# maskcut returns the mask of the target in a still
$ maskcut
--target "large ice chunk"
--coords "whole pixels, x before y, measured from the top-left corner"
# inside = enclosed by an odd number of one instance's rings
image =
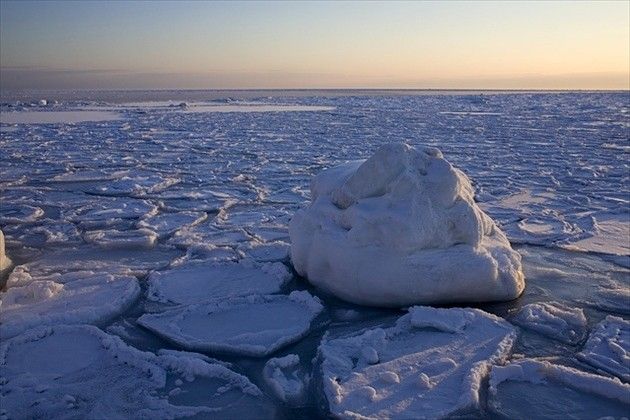
[[[490,410],[498,414],[500,418],[622,418],[627,417],[630,400],[630,385],[624,384],[620,381],[542,360],[524,359],[502,366],[494,366],[491,371],[490,379],[489,406]]]
[[[578,353],[577,357],[595,367],[612,374],[622,379],[627,382],[630,382],[630,322],[618,317],[612,316],[608,316],[597,325],[586,343],[582,352]]]
[[[280,348],[298,340],[309,332],[312,320],[324,309],[317,298],[304,291],[295,291],[288,295],[250,296],[243,298],[235,298],[204,304],[186,306],[157,314],[145,314],[137,320],[139,324],[189,350],[209,352],[224,352],[256,357],[262,357],[272,353]]]
[[[0,293],[0,338],[4,339],[12,337],[34,327],[45,325],[68,324],[98,324],[110,319],[127,309],[140,296],[140,287],[135,277],[88,272],[49,276],[45,278],[33,278],[26,274],[20,278],[21,282],[17,282],[14,277],[11,284],[17,283],[15,287],[11,287],[4,293]]]
[[[471,414],[480,408],[480,394],[483,382],[488,375],[491,364],[502,362],[509,354],[516,336],[514,328],[504,320],[477,309],[438,309],[427,307],[411,307],[409,313],[398,320],[395,326],[387,329],[376,328],[348,338],[324,339],[319,350],[322,361],[323,387],[331,412],[336,416],[347,418],[440,418],[452,415],[464,415]]]
[[[271,418],[273,414],[261,391],[245,377],[200,355],[180,352],[161,352],[157,355],[140,351],[122,342],[119,338],[105,333],[93,326],[57,326],[38,328],[4,342],[0,348],[0,374],[2,390],[0,397],[1,414],[10,418],[139,418],[171,419],[197,415],[222,419],[243,418],[254,412],[265,418]],[[195,387],[201,388],[204,392],[196,391]]]
[[[311,183],[312,204],[296,213],[290,224],[291,256],[296,271],[317,286],[353,303],[381,306],[402,306],[420,303],[471,302],[508,300],[518,297],[525,286],[519,254],[512,250],[505,236],[494,223],[474,202],[472,185],[466,175],[446,161],[439,150],[432,148],[416,149],[404,144],[392,144],[381,147],[369,160],[353,162],[329,169],[317,175]]]

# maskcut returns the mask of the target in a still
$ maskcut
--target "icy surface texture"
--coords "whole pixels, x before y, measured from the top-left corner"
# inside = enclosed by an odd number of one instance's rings
[[[138,319],[138,323],[143,326],[189,350],[232,353],[256,357],[262,357],[272,353],[280,348],[298,340],[309,332],[312,320],[324,309],[317,298],[304,291],[294,291],[289,296],[281,295],[271,295],[265,296],[255,295],[242,298],[233,298],[207,304],[191,305],[157,314],[146,314]]]
[[[493,366],[490,376],[490,395],[489,408],[504,418],[564,418],[568,419],[605,418],[622,418],[627,415],[630,402],[630,385],[624,384],[620,381],[542,360],[525,359],[509,363],[505,366]]]
[[[630,382],[630,322],[621,318],[612,316],[608,316],[605,320],[601,321],[592,332],[582,351],[577,355],[580,359],[592,365],[597,368],[614,375],[622,379],[627,382]]]
[[[178,304],[191,304],[248,295],[277,293],[286,282],[292,277],[284,265],[278,263],[258,265],[248,261],[237,263],[230,263],[218,264],[212,261],[195,261],[176,266],[169,270],[152,273],[149,278],[148,298],[155,301]]]
[[[630,301],[628,142],[628,93],[433,93],[378,96],[340,92],[317,97],[310,93],[282,93],[283,97],[260,98],[261,92],[250,93],[249,99],[275,112],[209,112],[194,101],[218,98],[205,106],[229,105],[245,111],[255,110],[225,96],[243,94],[205,91],[99,92],[66,93],[83,98],[57,103],[44,95],[47,107],[30,107],[26,99],[0,104],[1,116],[36,109],[38,118],[48,111],[105,111],[117,113],[114,121],[0,124],[0,228],[5,235],[6,252],[16,267],[8,277],[0,275],[0,299],[32,281],[51,281],[71,290],[84,271],[120,277],[135,276],[145,292],[128,309],[96,323],[101,328],[121,337],[127,344],[152,353],[175,352],[183,348],[136,324],[143,314],[159,314],[178,305],[235,296],[242,293],[283,294],[306,287],[301,277],[282,282],[258,273],[249,280],[227,271],[203,278],[200,266],[226,265],[237,268],[248,259],[258,268],[268,262],[278,262],[291,272],[287,255],[289,218],[310,200],[309,182],[317,173],[352,160],[369,158],[381,145],[400,142],[435,147],[472,179],[477,203],[494,220],[521,255],[527,286],[520,298],[510,302],[478,304],[479,308],[509,320],[524,305],[556,302],[585,311],[590,333],[608,314],[628,320]],[[397,310],[356,306],[310,288],[326,307],[303,338],[261,359],[229,353],[206,352],[202,361],[215,364],[217,357],[261,388],[278,411],[267,412],[256,403],[237,410],[240,392],[222,394],[224,399],[212,397],[224,384],[208,377],[189,382],[182,376],[166,382],[170,403],[194,406],[223,406],[234,400],[234,409],[223,417],[249,419],[253,412],[266,419],[324,418],[330,413],[320,410],[319,374],[311,363],[324,333],[328,338],[359,334],[367,328],[387,327],[402,314]],[[587,396],[522,382],[506,381],[498,385],[502,411],[524,414],[507,417],[531,418],[529,408],[544,409],[543,398],[554,408],[562,400],[567,409],[555,418],[566,418],[573,407],[577,413]],[[568,344],[530,328],[522,328],[513,350],[527,358],[559,357],[590,373],[614,376],[605,370],[577,360],[584,343]],[[282,358],[290,353],[300,357],[300,369],[282,366],[274,376],[281,382],[313,375],[302,399],[283,401],[262,376],[269,358]],[[15,400],[18,391],[1,396],[0,417],[25,417],[42,407],[41,417],[51,417],[47,408],[61,400],[48,391]],[[50,361],[76,351],[74,347],[64,350],[65,340],[41,340],[30,343]],[[174,102],[115,105],[99,101],[131,102],[130,95],[137,101],[182,98]],[[157,237],[149,249],[143,230],[153,231]],[[142,374],[127,367],[123,382]],[[613,411],[602,410],[589,417],[620,416]],[[314,112],[281,112],[298,105]],[[174,274],[191,267],[191,280]],[[110,296],[105,278],[98,296]],[[3,412],[5,400],[15,399],[10,412]],[[1,379],[0,394],[14,385]],[[487,385],[481,385],[482,406],[486,404]],[[48,299],[23,306],[40,309]],[[155,277],[163,284],[154,290],[149,285]],[[72,408],[59,417],[73,417]],[[76,417],[87,417],[81,407]],[[596,352],[611,356],[604,347]],[[91,393],[89,382],[82,392]]]
[[[571,308],[557,302],[550,302],[546,303],[537,303],[525,305],[511,320],[514,324],[537,331],[547,336],[572,344],[576,343],[583,339],[586,333],[587,324],[587,320],[582,309],[578,308]]]
[[[0,277],[2,277],[8,270],[11,267],[12,263],[11,259],[6,255],[5,250],[4,236],[1,230],[0,231]]]
[[[112,319],[130,306],[140,296],[140,287],[136,277],[110,275],[110,274],[87,272],[79,272],[71,274],[52,276],[41,278],[33,278],[27,274],[18,280],[12,276],[9,290],[0,295],[0,338],[4,339],[12,337],[34,327],[61,324],[101,324]]]
[[[296,404],[303,403],[306,397],[305,394],[309,378],[302,370],[299,356],[295,354],[291,354],[278,358],[271,358],[265,365],[263,371],[264,380],[276,396],[276,397],[285,402]]]
[[[0,375],[2,379],[0,402],[4,415],[13,418],[147,418],[166,419],[192,416],[199,414],[225,419],[236,418],[256,411],[262,416],[271,416],[270,408],[265,406],[261,391],[246,378],[220,364],[210,363],[200,355],[167,352],[157,355],[139,351],[125,344],[117,337],[109,335],[92,326],[58,326],[47,328],[39,328],[5,342],[0,346]],[[190,392],[191,385],[197,383],[205,388],[203,394]]]
[[[498,301],[514,299],[520,295],[525,284],[519,255],[511,247],[505,236],[489,217],[475,204],[473,188],[467,177],[444,159],[441,152],[434,148],[413,148],[404,144],[392,144],[381,147],[367,161],[349,163],[326,170],[313,179],[311,186],[312,204],[296,213],[290,224],[291,258],[296,271],[315,285],[345,300],[360,304],[379,306],[405,306],[413,304]]]
[[[324,340],[319,350],[322,361],[323,386],[331,411],[334,415],[346,418],[441,418],[450,415],[470,415],[480,409],[481,390],[492,363],[500,363],[507,358],[516,336],[514,328],[504,320],[482,311],[473,309],[438,309],[427,307],[411,307],[408,314],[399,319],[394,327],[371,329],[357,336]]]

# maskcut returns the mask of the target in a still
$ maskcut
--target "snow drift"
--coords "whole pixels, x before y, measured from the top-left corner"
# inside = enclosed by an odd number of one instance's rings
[[[512,250],[507,238],[489,217],[474,202],[474,191],[466,175],[446,161],[438,149],[426,147],[416,149],[405,144],[391,144],[381,147],[369,160],[350,162],[324,171],[315,177],[311,184],[312,204],[297,212],[290,223],[291,257],[296,271],[315,285],[343,299],[360,304],[391,307],[422,304],[511,300],[519,296],[525,287],[519,254]]]

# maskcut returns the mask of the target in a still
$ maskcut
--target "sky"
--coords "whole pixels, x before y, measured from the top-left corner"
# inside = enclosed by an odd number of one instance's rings
[[[498,89],[630,89],[630,1],[484,2],[480,1],[336,2],[294,2],[42,1],[0,1],[0,87],[4,89],[170,89],[337,88]]]

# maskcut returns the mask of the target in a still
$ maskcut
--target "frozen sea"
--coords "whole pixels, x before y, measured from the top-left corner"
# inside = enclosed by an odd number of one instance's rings
[[[0,418],[43,417],[81,417],[312,418],[335,416],[399,417],[590,418],[630,416],[630,97],[628,92],[185,91],[95,92],[3,94],[0,110],[0,228],[5,235],[6,251],[16,268],[3,274],[0,313]],[[478,328],[466,335],[457,327],[412,321],[409,328],[406,312],[349,305],[314,288],[292,271],[287,224],[296,210],[308,204],[310,179],[321,170],[351,160],[367,158],[382,144],[402,141],[435,147],[473,180],[478,204],[496,221],[523,259],[527,287],[517,301],[472,306],[503,319],[468,314]],[[502,337],[512,337],[516,338],[499,353],[467,352],[446,362],[430,352],[432,348],[453,352],[452,336],[458,334],[480,348]],[[444,409],[473,386],[457,376],[477,359],[487,361],[489,372],[474,390],[478,401],[462,403],[462,412]],[[439,375],[420,374],[422,392],[403,387],[403,370],[422,362],[428,360]],[[329,386],[334,380],[357,393],[335,404]],[[374,331],[382,331],[388,351],[374,350]],[[393,404],[409,404],[408,416],[388,412]],[[121,397],[132,391],[142,394],[132,402]],[[480,327],[491,322],[497,331]]]

